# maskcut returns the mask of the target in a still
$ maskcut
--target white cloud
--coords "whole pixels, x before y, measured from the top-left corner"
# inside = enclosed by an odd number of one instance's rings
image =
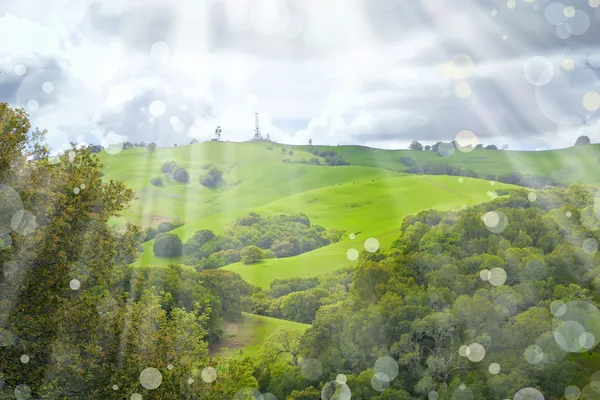
[[[134,140],[181,144],[191,138],[208,139],[218,124],[223,128],[223,139],[243,141],[252,137],[255,111],[260,113],[262,130],[281,142],[304,143],[309,139],[326,144],[362,144],[386,147],[409,144],[413,139],[429,142],[452,139],[461,129],[474,129],[483,141],[535,147],[548,142],[552,131],[552,145],[570,142],[569,132],[560,131],[538,111],[533,90],[523,78],[523,65],[529,57],[543,54],[560,62],[562,43],[546,48],[548,40],[543,19],[534,33],[525,31],[518,17],[532,21],[541,15],[525,10],[493,18],[479,2],[461,0],[452,6],[436,1],[381,0],[374,2],[359,0],[309,0],[302,2],[278,0],[181,0],[176,3],[160,0],[141,3],[112,0],[88,1],[64,0],[40,3],[38,7],[25,7],[16,2],[0,6],[0,66],[4,71],[23,61],[29,69],[22,79],[11,75],[2,83],[23,81],[16,94],[20,102],[29,100],[39,84],[33,78],[37,59],[56,59],[55,90],[44,103],[40,93],[40,107],[32,116],[34,123],[44,128],[62,128],[74,137],[91,128],[103,133],[111,129]],[[476,63],[474,73],[465,79],[474,93],[466,102],[455,97],[453,87],[457,80],[442,75],[441,65],[456,53],[468,53]],[[151,119],[146,109],[155,99],[165,103],[165,114]],[[572,56],[592,49],[573,46]],[[504,42],[500,38],[507,31],[511,40]],[[175,115],[177,124],[168,122]]]

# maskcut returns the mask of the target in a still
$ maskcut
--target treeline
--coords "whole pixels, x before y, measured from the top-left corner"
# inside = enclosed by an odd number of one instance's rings
[[[272,390],[280,398],[318,400],[322,392],[351,393],[352,399],[449,399],[562,398],[567,393],[581,393],[582,398],[598,396],[590,384],[600,359],[600,312],[597,307],[600,299],[600,258],[597,251],[600,238],[600,222],[594,210],[595,189],[579,185],[533,192],[525,189],[512,190],[510,195],[460,212],[424,211],[403,221],[398,239],[389,250],[381,249],[374,253],[361,252],[358,264],[350,279],[340,273],[338,284],[350,288],[347,297],[336,303],[321,306],[305,335],[296,342],[294,332],[280,332],[265,343],[265,355],[290,339],[296,345],[287,347],[288,361],[279,361],[264,367],[264,389]],[[303,293],[309,293],[319,287],[314,281],[303,280],[295,282],[276,282],[271,288],[272,295],[285,295],[291,290],[308,288]],[[308,386],[302,378],[303,364],[294,365],[294,356],[319,366],[320,376]],[[308,302],[307,312],[315,308]]]
[[[341,155],[336,152],[331,150],[325,151],[319,151],[318,146],[314,146],[310,145],[308,151],[315,156],[308,159],[304,159],[295,161],[291,159],[284,159],[283,162],[286,163],[294,163],[314,165],[321,165],[322,158],[326,165],[337,166],[350,165],[350,163],[344,160]],[[287,154],[293,155],[293,152]]]
[[[407,172],[417,174],[441,175],[460,176],[479,178],[536,189],[542,189],[547,186],[567,187],[565,185],[550,178],[512,172],[507,174],[501,175],[486,174],[485,176],[481,176],[473,170],[452,165],[447,163],[433,162],[429,162],[424,165],[418,165],[416,160],[408,156],[404,156],[399,159],[400,162],[408,167]]]
[[[254,263],[267,258],[282,258],[295,256],[318,248],[339,241],[343,232],[334,229],[328,230],[319,225],[311,225],[309,218],[304,214],[263,217],[254,213],[237,219],[229,230],[221,235],[217,235],[213,231],[204,229],[197,231],[184,245],[176,234],[161,233],[156,237],[154,247],[154,254],[159,257],[174,257],[185,256],[184,264],[194,266],[198,270],[219,268],[229,264],[241,261],[247,264]]]

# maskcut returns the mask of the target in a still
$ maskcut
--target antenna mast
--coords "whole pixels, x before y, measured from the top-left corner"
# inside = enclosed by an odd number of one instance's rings
[[[262,139],[261,132],[260,134],[259,122],[258,113],[255,113],[255,133],[254,138],[255,140],[259,140]]]

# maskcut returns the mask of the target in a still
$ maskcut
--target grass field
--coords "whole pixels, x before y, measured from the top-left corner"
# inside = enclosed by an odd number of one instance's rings
[[[457,177],[413,175],[376,167],[376,162],[392,163],[400,170],[403,164],[377,154],[392,154],[396,152],[347,146],[336,147],[336,151],[348,153],[347,159],[365,164],[334,167],[283,163],[282,159],[290,157],[278,149],[268,150],[265,143],[205,143],[169,149],[158,149],[152,154],[146,149],[127,149],[116,155],[101,154],[106,165],[105,179],[120,179],[136,190],[138,198],[122,217],[114,221],[116,225],[124,225],[126,219],[144,225],[156,225],[161,221],[179,219],[186,224],[173,231],[185,242],[199,229],[210,229],[218,233],[225,232],[237,217],[253,212],[266,216],[302,212],[309,216],[311,222],[325,227],[345,230],[346,234],[341,242],[292,258],[266,260],[250,267],[239,263],[225,267],[240,274],[246,281],[266,289],[272,280],[300,276],[314,276],[352,265],[345,253],[351,248],[362,249],[365,238],[376,237],[382,246],[388,246],[396,237],[397,230],[405,216],[427,209],[454,209],[488,200],[487,191],[510,186],[499,183],[492,187],[488,181],[468,178],[459,183]],[[148,183],[153,176],[161,176],[160,166],[171,159],[189,171],[190,184],[168,183],[162,188],[153,187]],[[214,165],[224,171],[225,187],[214,190],[203,187],[198,181],[206,173],[205,164]],[[143,244],[144,252],[136,264],[145,265],[181,263],[181,258],[159,258],[154,256],[152,249],[154,241]],[[313,156],[299,148],[292,157],[298,160]],[[458,152],[453,156],[477,156],[476,152],[465,154]],[[360,232],[354,240],[348,239],[348,233]],[[409,152],[425,156],[433,155],[426,152]],[[496,154],[504,153],[499,151],[481,151]]]
[[[236,324],[230,323],[225,325],[226,331],[230,333],[232,337],[214,345],[210,349],[212,353],[220,351],[225,348],[229,351],[236,351],[242,348],[244,356],[256,356],[258,353],[263,342],[279,328],[291,330],[295,330],[304,331],[311,325],[279,319],[244,313],[243,318],[243,322]]]

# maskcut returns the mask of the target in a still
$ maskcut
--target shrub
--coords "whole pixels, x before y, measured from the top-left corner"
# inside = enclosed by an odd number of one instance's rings
[[[156,178],[152,178],[151,183],[154,186],[161,187],[165,186],[164,185],[162,178],[158,177],[154,177]]]
[[[263,258],[263,254],[262,250],[258,247],[253,245],[251,245],[244,248],[241,252],[241,259],[244,264],[250,264],[255,263],[259,261]]]
[[[416,165],[416,161],[410,157],[400,157],[400,162],[407,166],[411,167]]]
[[[202,178],[200,182],[203,186],[211,188],[217,186],[220,181],[222,181],[222,178],[223,172],[213,167],[206,176]]]
[[[169,222],[161,222],[157,227],[158,232],[161,233],[169,232],[175,228],[175,226],[173,223]]]
[[[291,150],[289,150],[288,153],[288,155],[293,156],[294,152]]]
[[[167,161],[169,162],[165,162],[162,167],[161,170],[163,173],[171,173],[177,168],[177,164],[173,161]]]
[[[318,165],[320,165],[320,160],[318,158],[314,157],[313,157],[309,160],[309,164]]]
[[[181,183],[188,183],[189,181],[189,175],[187,171],[183,168],[179,167],[177,167],[173,173],[173,179]]]
[[[154,244],[153,249],[154,254],[158,257],[176,257],[181,256],[183,247],[181,239],[177,235],[170,233],[161,233],[156,236]]]

